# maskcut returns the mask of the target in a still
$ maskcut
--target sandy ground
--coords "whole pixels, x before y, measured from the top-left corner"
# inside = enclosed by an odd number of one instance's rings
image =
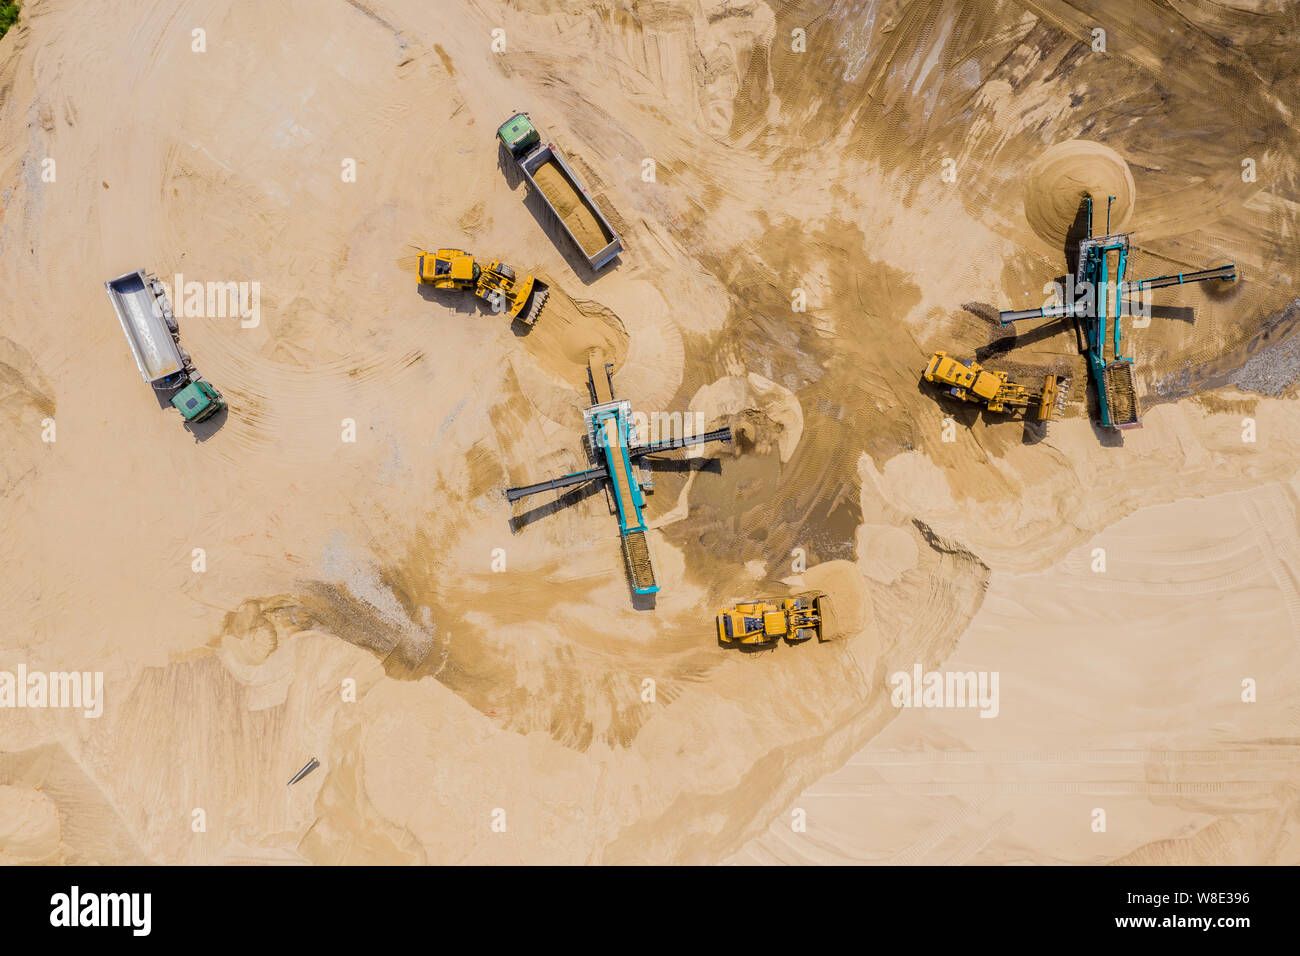
[[[429,5],[418,0],[168,2],[32,0],[0,47],[0,289],[9,306],[0,325],[1,668],[103,670],[104,716],[0,708],[0,860],[26,862],[711,862],[729,860],[1296,862],[1296,552],[1294,491],[1297,232],[1295,14],[1288,6],[1037,2],[476,2]],[[1132,332],[1146,427],[1120,438],[1093,428],[1073,331],[1045,323],[1004,335],[982,318],[992,308],[1037,305],[1064,265],[1049,147],[1085,140],[1083,174],[1121,183],[1140,276],[1237,262],[1235,287],[1166,289],[1150,326]],[[651,608],[630,598],[607,494],[595,487],[510,508],[500,490],[585,466],[581,437],[586,355],[599,347],[615,365],[615,389],[643,412],[696,411],[737,431],[736,446],[657,470],[648,514],[663,592]],[[101,282],[142,265],[166,279],[260,282],[261,321],[181,316],[182,343],[231,404],[219,427],[190,431],[139,381]],[[595,277],[495,148],[495,125],[526,108],[597,198],[628,251]],[[918,376],[934,348],[1072,376],[1067,414],[1047,432],[939,400]],[[416,289],[414,251],[460,246],[546,277],[553,296],[527,335],[468,298]],[[833,594],[839,640],[743,657],[714,645],[712,613],[736,598],[817,587]],[[894,709],[886,679],[915,662],[1001,671],[1001,715]],[[1100,582],[1082,561],[1099,540],[1117,552]],[[1092,835],[1085,814],[1104,797],[1112,827]],[[284,782],[313,755],[323,766],[290,790]],[[809,810],[808,833],[790,833],[789,809]],[[1238,702],[1245,677],[1259,678],[1258,702]],[[1090,51],[1096,25],[1107,29],[1107,53]]]
[[[1002,707],[996,719],[981,719],[974,710],[907,709],[847,763],[800,794],[764,835],[748,843],[732,862],[923,864],[1073,863],[1294,864],[1300,819],[1293,794],[1300,763],[1300,672],[1296,639],[1300,634],[1300,539],[1295,480],[1241,491],[1140,508],[1041,572],[994,572],[985,600],[952,656],[925,666],[960,671],[999,670]],[[1242,703],[1245,678],[1259,686],[1257,702]],[[806,813],[806,831],[795,832],[790,826],[796,807]],[[1107,553],[1106,573],[1093,571],[1095,548]],[[1105,830],[1092,829],[1096,809],[1106,811]],[[1189,603],[1206,619],[1189,625]]]

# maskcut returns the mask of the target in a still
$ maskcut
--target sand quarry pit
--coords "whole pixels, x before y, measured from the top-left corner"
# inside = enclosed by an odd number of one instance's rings
[[[225,0],[200,5],[30,0],[0,47],[0,291],[11,306],[0,319],[1,667],[104,672],[103,716],[0,707],[0,860],[43,863],[1000,862],[1300,863],[1296,830],[1300,670],[1295,470],[1299,84],[1290,40],[1300,27],[1292,7],[1036,2],[488,2]],[[1145,427],[1120,436],[1094,427],[1074,330],[1045,323],[995,330],[980,311],[1038,306],[1066,268],[1066,234],[1083,190],[1118,197],[1111,226],[1134,232],[1134,276],[1238,264],[1236,285],[1165,288],[1149,324],[1129,334]],[[650,605],[631,598],[608,496],[597,484],[509,506],[502,489],[590,466],[581,431],[590,350],[614,364],[614,391],[643,413],[703,413],[706,427],[733,426],[738,441],[655,466],[646,514],[662,589]],[[259,318],[178,314],[183,344],[230,404],[216,428],[191,430],[140,381],[102,282],[137,267],[188,281],[259,283]],[[572,164],[625,242],[626,254],[598,276],[499,163],[495,126],[523,107]],[[468,249],[545,277],[553,297],[531,331],[453,297],[422,296],[402,258],[415,242]],[[1064,413],[1046,432],[936,396],[919,375],[932,350],[1073,377]],[[741,655],[716,645],[713,614],[734,600],[814,589],[833,593],[836,640]],[[890,676],[917,666],[1002,673],[1000,716],[894,707]],[[1131,821],[1111,839],[1086,842],[1082,815],[1110,781]],[[793,806],[809,811],[808,842],[789,832]],[[314,754],[322,767],[288,791],[284,784]],[[1110,39],[1105,57],[1089,46],[1099,21]],[[1245,678],[1259,680],[1259,702],[1240,702]],[[1034,755],[1070,747],[1066,766]],[[201,800],[208,831],[188,827]]]

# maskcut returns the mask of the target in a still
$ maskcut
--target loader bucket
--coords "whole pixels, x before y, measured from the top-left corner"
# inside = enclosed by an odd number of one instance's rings
[[[1036,416],[1038,421],[1047,421],[1052,419],[1055,409],[1055,404],[1058,394],[1058,378],[1054,375],[1046,375]]]
[[[823,593],[813,599],[813,611],[817,621],[815,629],[815,635],[819,643],[829,639],[826,621],[826,614],[829,610],[829,600]]]
[[[520,321],[529,326],[534,325],[542,311],[549,295],[549,285],[529,275],[517,284],[515,290],[516,299],[511,314],[512,319]]]
[[[797,595],[802,601],[803,611],[796,615],[799,622],[794,632],[788,640],[792,643],[801,643],[815,638],[819,644],[824,640],[824,623],[822,615],[825,596],[823,592],[811,591]]]

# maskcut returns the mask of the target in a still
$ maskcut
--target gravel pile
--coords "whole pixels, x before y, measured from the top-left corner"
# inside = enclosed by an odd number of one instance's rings
[[[1245,362],[1239,370],[1230,376],[1229,381],[1241,390],[1255,392],[1266,395],[1279,395],[1288,390],[1300,377],[1300,331],[1295,331],[1276,343],[1267,343],[1254,355]],[[1300,318],[1300,298],[1289,303],[1285,311],[1282,324],[1291,324]]]

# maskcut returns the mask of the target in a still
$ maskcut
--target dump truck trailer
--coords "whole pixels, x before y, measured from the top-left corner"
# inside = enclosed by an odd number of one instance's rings
[[[527,113],[516,113],[499,127],[497,135],[500,142],[509,152],[519,167],[530,188],[538,194],[555,215],[569,237],[580,250],[593,270],[599,270],[622,252],[621,239],[553,143],[544,142]]]
[[[105,286],[142,378],[158,390],[178,390],[170,400],[188,422],[201,422],[226,406],[221,394],[197,373],[188,354],[179,344],[179,330],[164,288],[158,280],[141,268],[105,282]]]

